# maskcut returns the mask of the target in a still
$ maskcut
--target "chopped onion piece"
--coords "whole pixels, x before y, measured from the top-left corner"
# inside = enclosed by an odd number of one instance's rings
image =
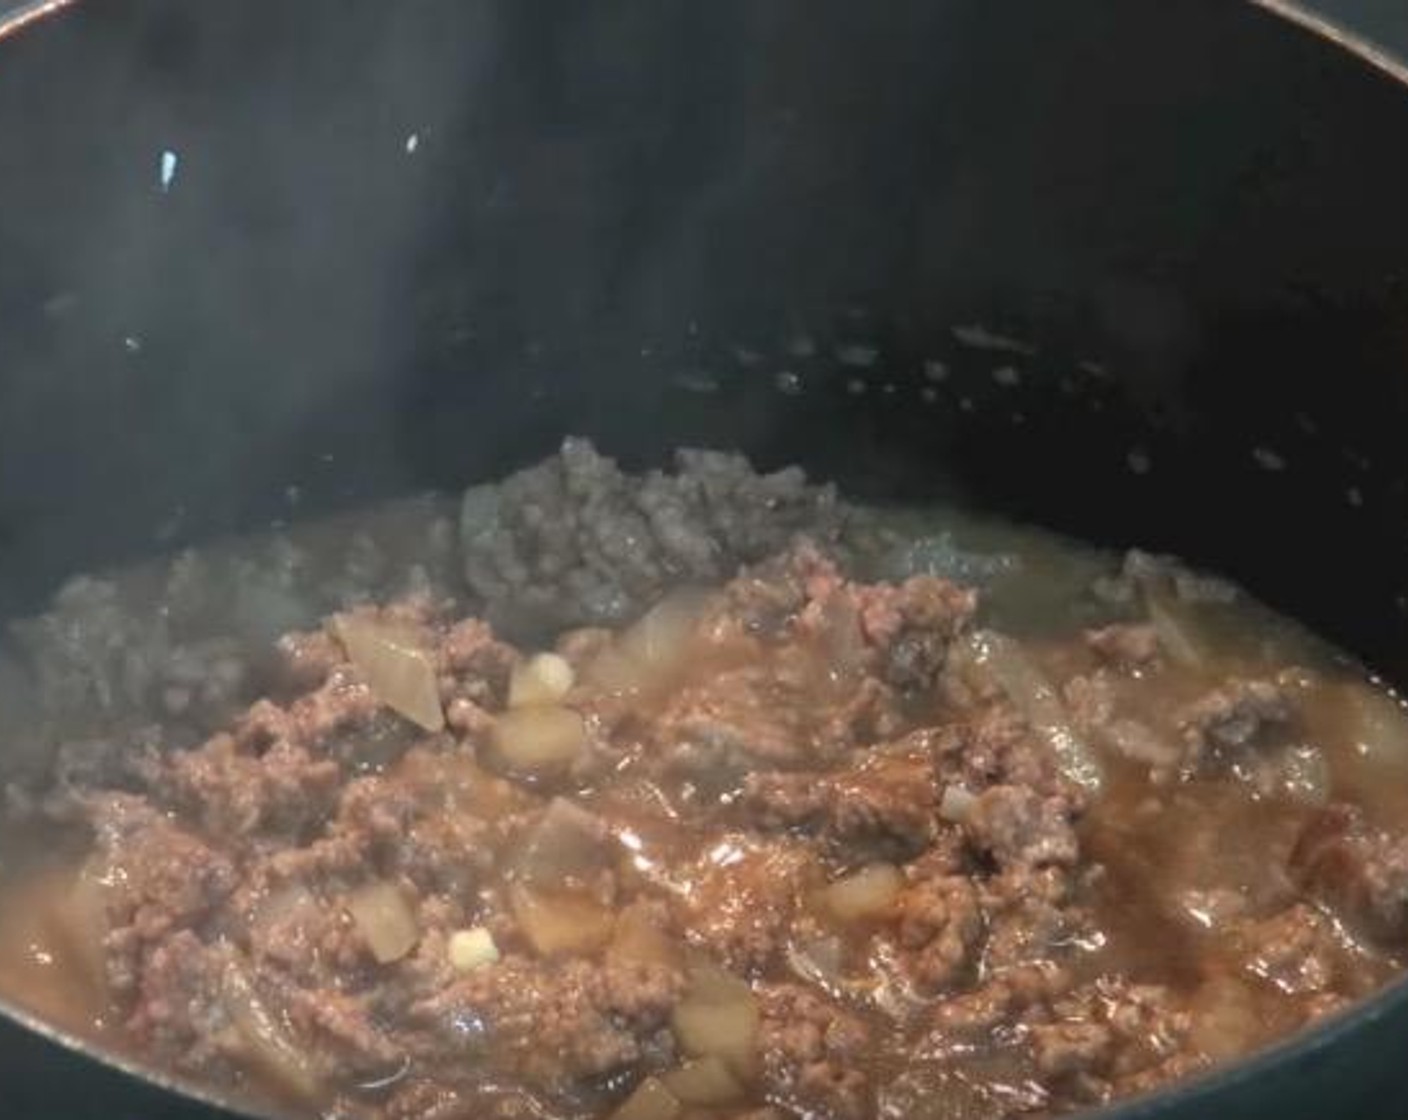
[[[746,1096],[744,1087],[720,1058],[711,1056],[686,1062],[679,1068],[663,1075],[660,1080],[668,1091],[684,1105],[696,1107],[716,1107],[738,1103]]]
[[[1247,985],[1230,977],[1216,977],[1206,981],[1193,997],[1191,1011],[1191,1039],[1214,1062],[1242,1057],[1259,1042],[1263,1032],[1253,995]]]
[[[621,911],[616,920],[612,939],[607,948],[608,957],[619,961],[668,967],[679,967],[681,955],[679,947],[653,922],[647,909],[639,905],[632,905]]]
[[[811,939],[800,943],[794,942],[788,945],[786,955],[788,965],[798,977],[831,992],[841,983],[842,945],[840,940],[835,936]]]
[[[690,985],[684,997],[676,1006],[672,1015],[672,1029],[682,1050],[693,1058],[717,1057],[735,1074],[746,1081],[752,1079],[756,1064],[760,1014],[756,1000],[747,983],[712,966],[696,966],[690,970]]]
[[[357,614],[345,614],[335,617],[333,624],[334,633],[346,650],[349,658],[365,679],[370,690],[381,702],[427,731],[438,731],[444,727],[444,718],[440,700],[434,658],[424,646],[423,635],[413,627],[394,624]]]
[[[666,596],[597,655],[587,667],[586,676],[598,687],[620,693],[648,690],[660,684],[679,668],[688,652],[690,641],[707,600],[705,593],[689,590],[679,590]]]
[[[1091,748],[1076,732],[1054,687],[1016,641],[992,631],[979,631],[968,636],[967,642],[970,655],[975,666],[988,673],[1019,709],[1030,726],[1049,746],[1062,773],[1070,780],[1092,791],[1098,791],[1103,784],[1103,768]]]
[[[222,976],[221,1001],[235,1032],[233,1043],[238,1056],[293,1098],[307,1103],[320,1097],[322,1077],[312,1056],[298,1045],[286,1024],[272,1012],[258,995],[245,968],[237,961],[227,966]]]
[[[567,879],[587,876],[605,869],[610,863],[608,851],[609,828],[603,820],[566,798],[557,797],[551,802],[528,834],[521,848],[512,861],[513,870],[520,880],[536,886],[561,887]]]
[[[80,868],[70,888],[56,897],[51,913],[53,933],[67,951],[67,957],[78,966],[93,991],[105,991],[107,983],[106,958],[104,940],[109,930],[107,911],[107,882],[101,862],[93,856]]]
[[[447,950],[451,965],[457,972],[468,973],[497,962],[501,954],[489,930],[482,926],[471,929],[457,930],[449,938]]]
[[[1347,716],[1346,723],[1350,740],[1361,756],[1375,763],[1401,769],[1408,765],[1408,711],[1400,700],[1382,687],[1355,682],[1344,684],[1342,693]]]
[[[558,703],[571,691],[575,682],[575,673],[566,659],[555,653],[541,653],[515,666],[510,681],[508,703],[511,708]]]
[[[826,910],[835,918],[843,922],[854,922],[879,917],[887,911],[903,887],[903,875],[891,864],[872,864],[825,887],[821,893],[821,900]]]
[[[660,1080],[650,1077],[643,1080],[633,1093],[612,1115],[612,1120],[674,1120],[682,1110],[681,1101],[672,1094]]]
[[[347,898],[346,907],[377,962],[385,964],[401,959],[415,947],[420,937],[418,923],[404,895],[395,884],[385,881],[376,881],[358,888]]]
[[[613,913],[590,897],[576,892],[535,890],[516,883],[510,890],[510,903],[515,919],[535,951],[542,956],[590,954],[604,947],[612,938],[615,922]]]
[[[569,765],[581,755],[587,744],[586,729],[581,716],[571,709],[554,706],[537,706],[511,710],[498,717],[493,732],[493,746],[500,759],[512,769],[533,773],[561,768]]]
[[[680,589],[666,595],[621,635],[620,645],[629,655],[646,666],[671,668],[679,664],[687,651],[688,644],[708,599],[706,594],[698,590]]]
[[[1146,610],[1161,647],[1175,662],[1190,668],[1200,668],[1207,666],[1208,658],[1204,645],[1187,610],[1181,610],[1165,596],[1146,588],[1145,595]]]
[[[951,785],[945,788],[939,807],[939,815],[949,823],[962,824],[967,820],[977,799],[973,793],[959,785]]]

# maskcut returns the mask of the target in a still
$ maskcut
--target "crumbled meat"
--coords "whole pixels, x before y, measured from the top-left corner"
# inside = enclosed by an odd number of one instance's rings
[[[813,854],[803,845],[791,842],[758,843],[724,836],[707,852],[692,876],[693,887],[681,905],[680,923],[692,940],[744,975],[763,972],[780,957],[801,895],[817,881]]]
[[[568,439],[560,454],[499,484],[473,488],[464,497],[461,519],[461,544],[466,582],[488,603],[491,616],[549,618],[558,623],[616,623],[645,608],[672,584],[713,582],[729,576],[739,564],[760,560],[784,548],[794,534],[803,530],[821,539],[838,539],[852,516],[829,489],[809,486],[802,472],[794,468],[767,475],[756,474],[742,457],[704,451],[681,451],[676,474],[627,475],[584,440]]]
[[[857,590],[862,629],[867,639],[882,651],[882,673],[888,682],[904,690],[928,690],[934,686],[946,662],[949,645],[967,627],[976,609],[976,594],[933,576],[917,576],[896,587],[880,585]]]
[[[1214,690],[1185,710],[1180,720],[1187,748],[1189,767],[1197,769],[1253,744],[1269,731],[1285,727],[1292,718],[1293,710],[1285,689],[1274,682],[1263,680],[1238,680]]]
[[[1026,786],[998,785],[986,790],[975,800],[964,821],[964,826],[974,846],[992,857],[1000,866],[1033,867],[1052,865],[1074,866],[1080,854],[1068,804],[1061,798],[1043,798]]]
[[[206,832],[218,835],[248,835],[260,830],[282,833],[298,833],[328,815],[343,777],[339,765],[328,759],[313,756],[304,746],[280,737],[258,756],[242,747],[233,735],[218,735],[200,748],[171,755],[158,788],[199,822]]]
[[[845,582],[835,563],[810,540],[800,540],[787,551],[743,572],[728,585],[713,617],[705,622],[714,633],[748,635],[774,639],[785,636],[798,625],[817,635],[835,629],[837,619],[832,607],[853,608]],[[859,633],[860,617],[850,619]]]
[[[287,1013],[289,1021],[318,1052],[335,1060],[339,1067],[347,1070],[359,1081],[373,1081],[404,1067],[405,1055],[400,1045],[374,1022],[372,1012],[365,999],[335,990],[322,989],[314,991],[299,990],[292,993]]]
[[[501,963],[475,971],[411,1009],[412,1020],[423,1028],[413,1043],[421,1057],[460,1059],[488,1052],[531,1084],[553,1092],[567,1091],[573,1081],[610,1074],[650,1055],[669,1057],[670,1047],[664,1032],[669,1015],[683,988],[683,976],[662,966],[608,962],[601,964],[575,959],[546,967],[507,958]]]
[[[767,829],[803,829],[823,837],[835,852],[851,859],[904,860],[918,855],[931,844],[938,821],[937,811],[940,795],[930,760],[920,754],[873,754],[851,769],[829,774],[805,773],[766,773],[749,775],[744,784],[743,804],[755,826]]]
[[[102,895],[108,932],[105,941],[109,982],[119,991],[129,989],[137,980],[141,958],[149,945],[204,918],[236,888],[238,876],[230,860],[141,799],[129,795],[113,794],[95,798],[91,811],[102,869]]]
[[[999,783],[1028,788],[1044,797],[1065,797],[1074,813],[1084,805],[1083,792],[1063,777],[1058,768],[1052,751],[1034,737],[1026,721],[1011,706],[989,705],[977,710],[964,719],[949,723],[934,731],[920,731],[907,741],[925,745],[935,758],[940,779],[947,785],[957,785],[973,794]]]
[[[1064,868],[1054,867],[1035,869],[1019,865],[979,884],[979,896],[990,931],[984,954],[985,967],[1004,968],[1059,956],[1060,947],[1071,943],[1089,928],[1090,915],[1072,902],[1070,878]]]
[[[1408,939],[1408,840],[1371,828],[1355,808],[1338,803],[1318,813],[1305,827],[1291,856],[1291,868],[1301,884],[1370,935],[1391,945]]]
[[[1150,985],[1137,985],[1107,977],[1057,998],[1051,1006],[1051,1022],[1035,1022],[1028,1029],[1037,1068],[1070,1103],[1095,1103],[1127,1091],[1125,1083],[1183,1053],[1192,1020],[1167,989]]]
[[[800,1114],[830,1120],[862,1120],[870,1113],[870,1084],[863,1063],[869,1032],[862,1021],[813,992],[795,985],[772,984],[759,987],[758,994],[762,1016],[759,1041],[765,1086],[769,1096]]]
[[[143,963],[140,979],[140,995],[126,1028],[164,1060],[186,1070],[232,1071],[228,1041],[233,1033],[224,998],[224,976],[234,951],[227,945],[207,946],[191,931],[183,930],[153,947]]]
[[[972,976],[984,930],[983,917],[975,889],[968,878],[958,875],[923,879],[907,887],[896,902],[897,926],[894,936],[897,962],[905,977],[918,991],[930,995],[950,989]]]
[[[1000,969],[985,983],[968,991],[948,997],[936,1004],[931,1015],[931,1026],[941,1040],[991,1037],[998,1027],[1010,1024],[1023,1015],[1031,1016],[1033,1009],[1048,1008],[1053,999],[1070,990],[1072,981],[1068,970],[1051,960]]]
[[[1322,992],[1331,987],[1344,955],[1344,951],[1329,921],[1318,911],[1304,904],[1297,904],[1270,918],[1243,923],[1234,928],[1233,939],[1243,947],[1246,970],[1291,995],[1304,995]]]
[[[440,648],[442,701],[447,708],[457,700],[465,700],[490,711],[500,710],[506,701],[509,680],[517,655],[512,648],[499,640],[487,624],[477,619],[467,619],[449,626]]]

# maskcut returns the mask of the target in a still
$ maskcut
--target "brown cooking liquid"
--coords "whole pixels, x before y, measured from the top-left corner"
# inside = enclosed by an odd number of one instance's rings
[[[1183,591],[1168,570],[1144,567],[1091,608],[1100,633],[1034,608],[1031,625],[945,581],[850,582],[818,551],[805,546],[713,592],[676,595],[626,630],[567,632],[544,661],[419,598],[291,636],[260,683],[269,696],[193,747],[150,749],[124,768],[75,772],[28,795],[4,833],[0,965],[5,995],[68,1030],[228,1088],[256,1086],[307,1116],[371,1117],[878,1118],[981,1120],[1078,1110],[1231,1060],[1370,994],[1398,973],[1408,932],[1408,848],[1394,825],[1408,818],[1408,725],[1394,700],[1351,665],[1248,602]]]

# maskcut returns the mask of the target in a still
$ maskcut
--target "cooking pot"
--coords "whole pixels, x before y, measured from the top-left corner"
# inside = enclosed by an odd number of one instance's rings
[[[32,610],[70,573],[432,486],[450,489],[529,463],[577,432],[633,465],[659,461],[677,444],[730,445],[768,466],[797,462],[861,499],[958,500],[1110,545],[1144,544],[1225,572],[1399,681],[1408,674],[1408,74],[1390,53],[1291,3],[1137,0],[782,0],[499,2],[49,0],[11,13],[0,49],[0,614]],[[1111,1111],[1110,1118],[1387,1116],[1408,1115],[1408,985],[1258,1059]],[[0,1085],[7,1117],[196,1118],[204,1107],[73,1055],[27,1029],[7,1026],[0,1042]],[[1408,40],[1395,5],[1361,0],[1344,9]]]

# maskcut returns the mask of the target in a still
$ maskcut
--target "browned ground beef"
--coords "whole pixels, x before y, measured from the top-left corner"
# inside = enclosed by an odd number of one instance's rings
[[[304,1110],[351,1118],[607,1117],[622,1107],[630,1120],[870,1120],[922,1097],[975,1120],[1070,1110],[1145,1089],[1252,1048],[1361,996],[1392,976],[1408,934],[1408,841],[1368,814],[1303,789],[1315,723],[1318,684],[1276,663],[1188,664],[1141,615],[1138,588],[1158,579],[1189,604],[1221,603],[1223,588],[1139,556],[1100,592],[1118,606],[1099,626],[1024,643],[1025,669],[993,667],[974,640],[981,597],[933,574],[871,584],[844,575],[846,510],[790,472],[761,478],[726,456],[687,457],[683,474],[635,480],[576,443],[554,461],[468,498],[462,557],[469,582],[495,617],[529,619],[537,648],[558,648],[573,678],[523,704],[532,654],[450,603],[431,581],[378,607],[348,605],[323,627],[286,632],[256,696],[189,745],[71,744],[48,788],[15,798],[27,813],[81,826],[84,856],[64,880],[58,942],[101,975],[90,998],[149,1058],[226,1084],[255,1083]],[[395,686],[348,650],[354,622],[411,654],[398,671],[427,687],[440,718],[407,719]],[[678,583],[724,584],[709,595],[670,599],[633,627],[545,632],[540,622],[622,624]],[[1096,761],[1102,782],[1072,764],[1074,750]],[[542,739],[545,717],[572,733]]]

